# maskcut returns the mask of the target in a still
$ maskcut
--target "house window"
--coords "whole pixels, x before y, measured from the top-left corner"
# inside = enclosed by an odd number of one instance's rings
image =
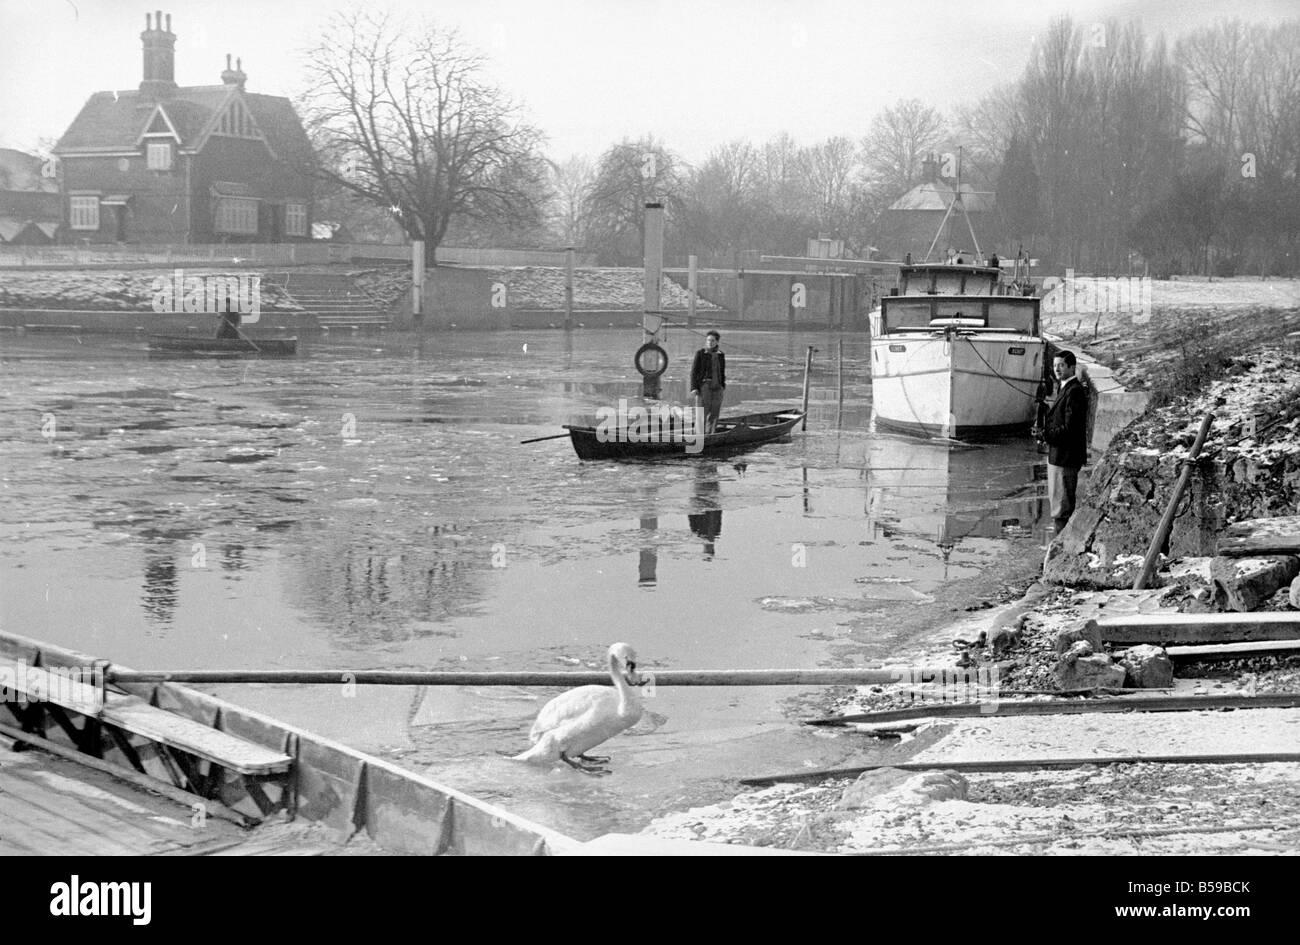
[[[164,142],[147,144],[147,167],[151,170],[169,170],[172,166],[172,147],[170,143]]]
[[[100,226],[99,217],[99,195],[91,195],[87,196],[70,196],[70,227],[75,230],[98,230]]]
[[[236,234],[256,234],[258,230],[258,203],[255,199],[232,197],[222,197],[217,200],[215,227],[217,232]]]
[[[287,203],[285,209],[285,229],[287,235],[296,236],[307,236],[307,214],[305,205],[297,203]]]

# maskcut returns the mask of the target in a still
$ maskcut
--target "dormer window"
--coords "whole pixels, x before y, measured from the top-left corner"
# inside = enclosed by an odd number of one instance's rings
[[[146,145],[147,165],[148,169],[160,171],[170,170],[173,165],[173,145],[169,142],[151,142]]]

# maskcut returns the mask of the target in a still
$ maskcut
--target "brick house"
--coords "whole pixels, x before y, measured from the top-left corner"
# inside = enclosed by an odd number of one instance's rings
[[[249,93],[239,60],[232,70],[229,55],[219,85],[178,88],[174,80],[175,35],[171,31],[171,15],[146,14],[146,30],[140,34],[143,45],[143,78],[137,90],[94,92],[56,146],[67,236],[73,241],[145,243],[278,242],[310,240],[313,215],[310,142],[288,97]]]
[[[922,180],[894,202],[880,217],[877,241],[891,258],[902,259],[908,252],[918,261],[923,260],[945,220],[945,230],[935,247],[934,258],[942,260],[946,248],[969,252],[973,250],[967,222],[959,210],[948,213],[954,202],[955,192],[954,184],[940,176],[940,162],[934,154],[929,154],[922,163]],[[990,252],[995,220],[994,194],[974,190],[969,184],[961,183],[962,200],[969,222],[981,242],[981,249],[986,253]]]

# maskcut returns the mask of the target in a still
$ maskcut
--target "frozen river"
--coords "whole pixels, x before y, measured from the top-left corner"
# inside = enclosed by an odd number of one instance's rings
[[[3,483],[0,619],[4,628],[143,669],[267,668],[568,669],[600,666],[610,642],[632,642],[644,670],[860,666],[902,651],[918,629],[950,619],[980,586],[995,586],[1007,561],[1037,554],[1043,502],[1031,442],[962,448],[870,433],[870,390],[863,361],[849,360],[843,404],[836,397],[834,336],[728,332],[728,413],[798,404],[805,345],[819,348],[808,432],[737,457],[649,463],[579,462],[566,439],[519,446],[640,392],[631,360],[640,332],[439,333],[417,348],[398,339],[306,343],[296,359],[268,361],[149,360],[129,338],[5,336],[0,340],[0,441]],[[595,780],[566,769],[548,774],[499,757],[525,747],[528,724],[547,693],[520,689],[361,688],[353,698],[333,687],[222,686],[217,694],[408,765],[578,836],[638,828],[657,812],[729,797],[737,777],[838,761],[855,751],[852,742],[794,726],[813,706],[817,690],[661,687],[632,735],[608,744],[615,775]],[[663,397],[680,400],[697,336],[676,329]],[[845,336],[847,354],[864,354],[863,335]]]

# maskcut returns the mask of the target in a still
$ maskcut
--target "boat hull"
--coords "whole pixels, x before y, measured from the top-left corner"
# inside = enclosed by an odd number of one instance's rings
[[[156,335],[149,338],[149,350],[152,355],[176,357],[232,357],[247,356],[270,357],[290,357],[296,354],[297,338],[253,339],[222,339]]]
[[[718,419],[718,432],[706,435],[701,443],[695,436],[683,436],[679,430],[667,431],[646,441],[639,438],[636,433],[625,428],[607,430],[597,427],[567,426],[574,449],[580,459],[650,459],[712,455],[743,450],[787,437],[804,416],[801,410],[789,410]]]
[[[1043,379],[1046,343],[1041,337],[1005,334],[916,332],[889,334],[872,340],[872,398],[877,425],[905,432],[952,437],[1021,432],[1032,426],[1036,415],[1038,388]]]

